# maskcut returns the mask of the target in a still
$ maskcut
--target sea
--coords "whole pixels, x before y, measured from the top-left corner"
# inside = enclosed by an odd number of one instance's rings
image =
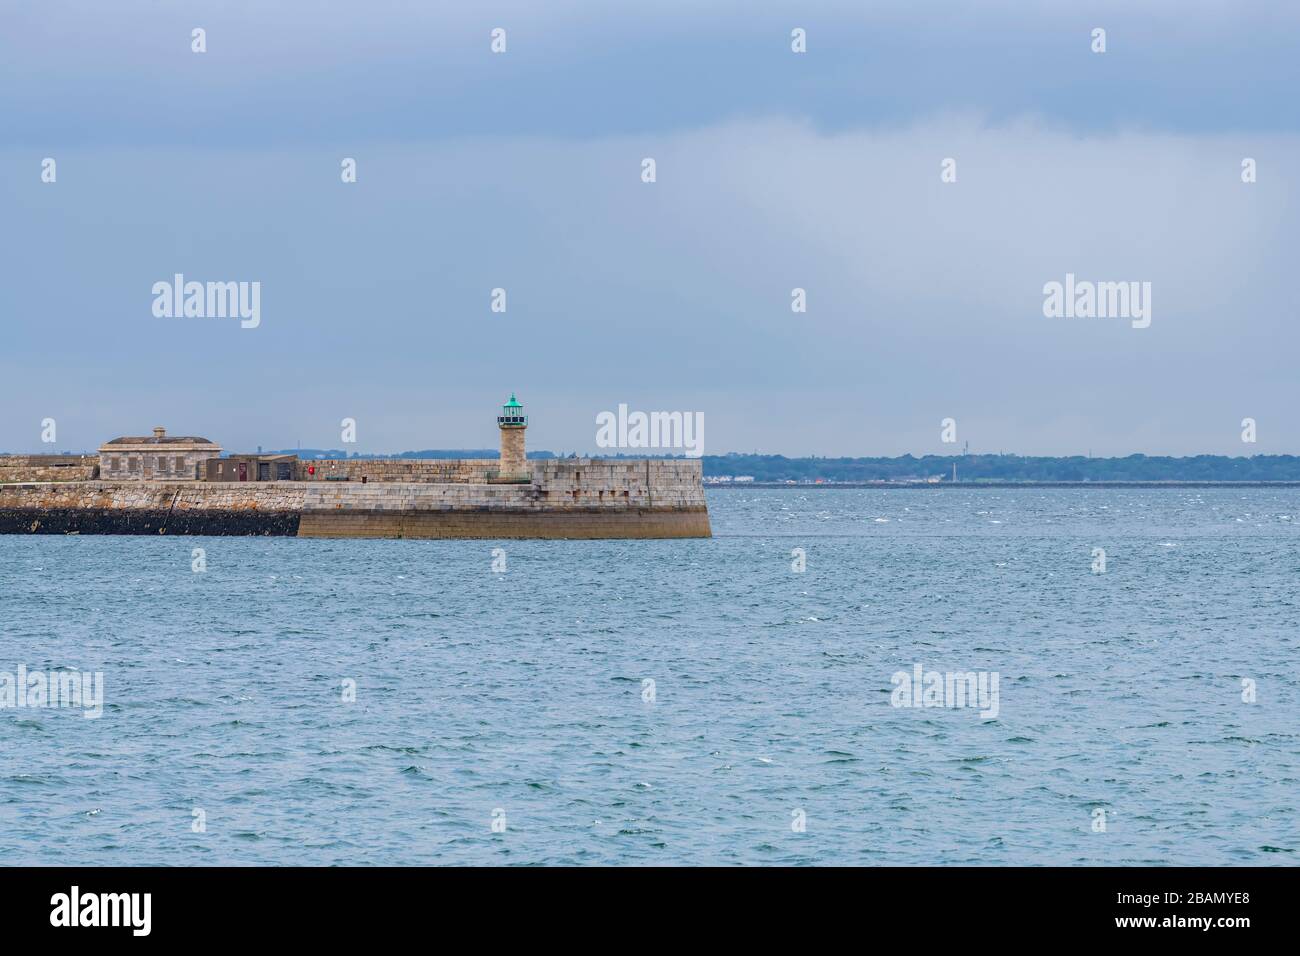
[[[60,865],[959,865],[1296,864],[1300,857],[1300,489],[914,489],[710,489],[713,539],[654,541],[340,541],[275,538],[0,536],[0,859],[9,864]],[[32,678],[86,690],[83,700],[34,696]]]

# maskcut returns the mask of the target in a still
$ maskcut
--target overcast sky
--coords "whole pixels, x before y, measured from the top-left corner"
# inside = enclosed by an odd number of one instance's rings
[[[618,408],[704,412],[705,450],[862,455],[945,453],[939,422],[951,416],[971,450],[1058,454],[1300,453],[1297,269],[1300,162],[1300,5],[1292,2],[686,2],[177,2],[0,3],[0,451],[42,451],[41,420],[58,421],[58,449],[83,449],[155,426],[214,439],[228,449],[340,446],[340,419],[357,419],[358,452],[496,445],[495,408],[514,390],[529,408],[529,447],[595,452],[596,413]],[[152,285],[180,273],[195,281],[260,281],[262,323],[154,316]],[[1045,318],[1043,286],[1070,273],[1082,280],[1151,282],[1151,320]],[[1258,444],[1240,442],[1242,418],[1258,420]],[[358,182],[341,182],[342,158],[356,158]],[[807,30],[807,54],[790,51],[793,28]],[[791,312],[793,288],[807,289],[807,313]],[[941,161],[956,159],[957,182],[941,183]],[[191,52],[193,28],[206,29],[207,53]],[[656,159],[657,182],[642,183],[642,158]],[[506,29],[506,53],[489,50],[494,27]],[[507,312],[489,310],[495,287],[507,290]],[[1106,53],[1091,52],[1093,28],[1106,29]],[[1256,160],[1258,182],[1242,183],[1244,157]],[[57,182],[41,182],[44,158],[57,161]]]

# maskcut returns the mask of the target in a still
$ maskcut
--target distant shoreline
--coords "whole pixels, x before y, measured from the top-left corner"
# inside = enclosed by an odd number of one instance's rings
[[[809,483],[765,482],[722,483],[705,481],[704,490],[747,490],[756,488],[790,490],[865,489],[898,490],[945,490],[1060,488],[1161,489],[1189,489],[1300,488],[1300,481],[1243,481],[1021,481],[923,482],[831,482]]]
[[[1063,457],[1027,457],[1011,454],[969,455],[877,458],[833,458],[729,453],[721,456],[700,456],[705,487],[809,488],[814,487],[867,488],[927,487],[1050,488],[1100,487],[1105,488],[1277,488],[1300,487],[1300,455],[1258,455],[1247,457],[1204,455],[1181,457],[1134,455],[1121,458]],[[466,450],[429,449],[380,455],[311,448],[265,453],[259,448],[257,454],[292,454],[308,464],[320,460],[356,462],[405,460],[438,461],[445,459],[498,459],[496,449]],[[648,454],[642,457],[614,454],[576,460],[632,463],[649,460],[687,460],[682,456]],[[573,460],[576,456],[534,450],[527,453],[528,460]],[[32,457],[0,452],[0,470],[8,458]]]

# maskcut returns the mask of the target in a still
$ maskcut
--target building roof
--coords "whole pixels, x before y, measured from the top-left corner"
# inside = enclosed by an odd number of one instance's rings
[[[514,393],[512,392],[510,399],[503,407],[522,407],[522,404],[518,402]]]
[[[144,436],[137,437],[125,436],[108,441],[105,445],[155,445],[188,444],[215,445],[211,440],[199,437],[164,436],[166,437]]]

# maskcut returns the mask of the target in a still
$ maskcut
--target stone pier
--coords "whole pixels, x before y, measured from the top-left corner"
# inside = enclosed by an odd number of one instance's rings
[[[244,482],[67,480],[0,483],[0,533],[101,534],[287,535],[336,538],[664,538],[711,536],[699,460],[554,459],[526,461],[527,477],[518,483],[498,483],[489,477],[499,465],[495,462],[349,460],[345,462],[320,462],[311,481]]]

